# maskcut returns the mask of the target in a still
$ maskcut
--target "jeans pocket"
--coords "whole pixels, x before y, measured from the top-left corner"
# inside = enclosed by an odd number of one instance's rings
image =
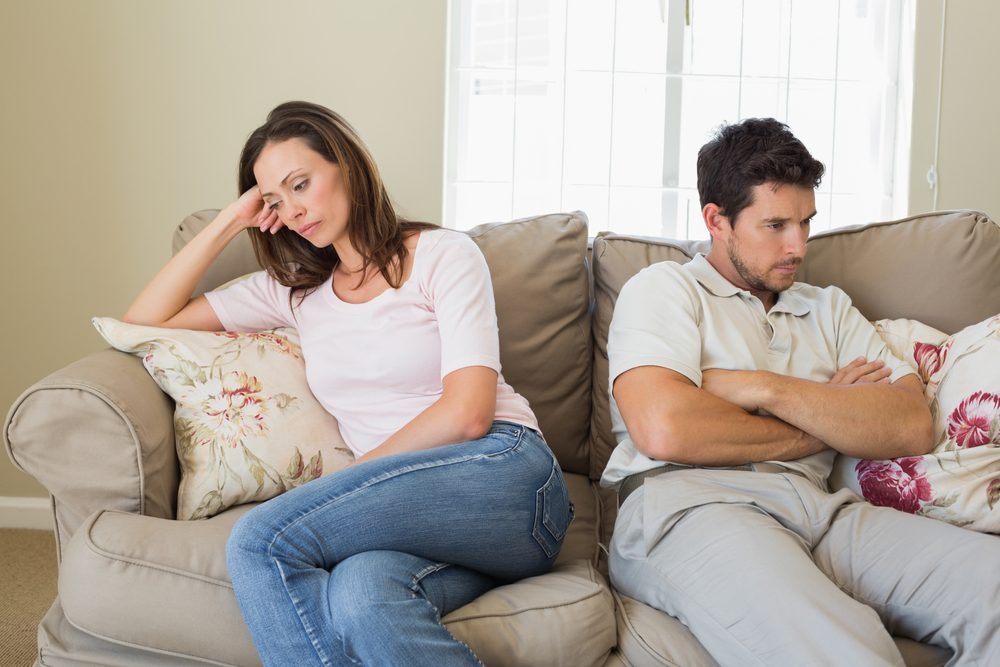
[[[566,485],[561,471],[557,463],[553,462],[551,473],[547,481],[536,493],[536,503],[534,523],[532,534],[536,541],[550,559],[558,554],[567,530],[574,514],[574,508],[570,502]]]

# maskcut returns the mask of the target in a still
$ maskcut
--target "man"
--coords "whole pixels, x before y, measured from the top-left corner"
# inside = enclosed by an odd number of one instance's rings
[[[826,480],[836,453],[876,459],[925,454],[933,447],[932,419],[918,378],[906,364],[892,355],[843,291],[794,282],[803,257],[823,168],[784,125],[772,119],[752,119],[725,127],[698,154],[698,184],[704,220],[713,240],[711,250],[683,266],[669,262],[652,265],[633,277],[621,290],[608,336],[613,422],[617,444],[601,483],[619,487],[620,508],[610,552],[610,577],[618,590],[681,619],[721,665],[904,665],[889,632],[952,648],[961,664],[1000,664],[1000,605],[996,602],[1000,540],[929,519],[869,505],[847,490],[828,494]]]

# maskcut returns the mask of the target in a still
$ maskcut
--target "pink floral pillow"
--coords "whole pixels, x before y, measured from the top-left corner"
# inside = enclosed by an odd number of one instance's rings
[[[934,450],[929,455],[883,460],[862,460],[839,457],[830,484],[853,488],[874,504],[935,518],[978,531],[1000,533],[1000,316],[995,316],[943,339],[931,331],[921,330],[926,340],[910,340],[903,346],[908,358],[925,384],[925,394],[932,411],[937,439]],[[884,329],[899,327],[875,324],[891,349],[896,350],[885,335]]]
[[[354,458],[341,436],[337,420],[318,403],[307,386],[297,333],[293,328],[253,333],[208,332],[130,325],[111,318],[93,318],[93,324],[112,347],[142,357],[144,365],[158,385],[175,400],[175,442],[181,467],[177,519],[196,519],[210,517],[234,505],[266,499],[348,465]]]

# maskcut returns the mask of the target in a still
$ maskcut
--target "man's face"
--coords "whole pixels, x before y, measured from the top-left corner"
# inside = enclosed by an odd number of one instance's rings
[[[789,288],[794,283],[796,271],[804,258],[811,219],[816,215],[815,194],[812,188],[783,184],[765,183],[752,188],[752,204],[739,213],[735,224],[723,225],[722,238],[715,239],[723,241],[729,271],[716,267],[730,282],[759,296],[763,293],[777,293]]]

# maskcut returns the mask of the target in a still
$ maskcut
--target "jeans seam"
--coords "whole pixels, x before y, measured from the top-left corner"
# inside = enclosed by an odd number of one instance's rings
[[[453,566],[448,563],[435,563],[418,571],[411,579],[411,593],[414,599],[420,597],[418,594],[420,583],[423,579],[442,570]],[[471,648],[464,642],[458,639],[444,623],[441,623],[441,615],[439,610],[424,596],[423,601],[434,609],[436,619],[441,626],[452,638],[456,642],[461,645],[476,659],[477,663],[481,667],[486,667]]]
[[[269,554],[271,561],[276,568],[279,574],[286,593],[309,641],[319,661],[324,665],[330,665],[331,663],[322,649],[313,627],[306,622],[306,617],[300,612],[300,604],[292,594],[287,582],[284,569],[281,566],[280,561]],[[356,663],[345,653],[345,657]]]

